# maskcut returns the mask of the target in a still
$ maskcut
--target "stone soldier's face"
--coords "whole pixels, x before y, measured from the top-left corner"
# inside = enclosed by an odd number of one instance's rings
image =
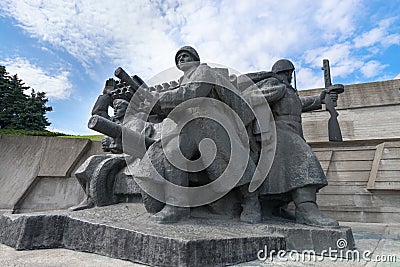
[[[279,75],[283,78],[290,84],[291,84],[292,80],[293,71],[291,70],[286,70],[288,71],[283,71],[278,73],[278,75]]]
[[[115,105],[114,106],[114,117],[116,118],[120,118],[124,117],[128,105],[126,103],[120,102]]]
[[[177,57],[177,66],[180,70],[184,71],[189,69],[193,66],[195,65],[195,60],[193,56],[191,54],[184,51],[180,53],[179,54]]]

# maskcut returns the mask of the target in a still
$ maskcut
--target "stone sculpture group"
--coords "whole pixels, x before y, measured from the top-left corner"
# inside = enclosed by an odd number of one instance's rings
[[[221,214],[229,218],[237,216],[240,220],[249,223],[268,223],[268,217],[294,221],[298,223],[321,227],[339,227],[338,223],[321,212],[316,204],[316,195],[319,189],[327,185],[326,177],[317,158],[303,137],[301,113],[322,108],[322,104],[332,107],[344,86],[326,83],[326,88],[318,96],[300,97],[296,88],[292,86],[292,78],[295,68],[291,61],[282,59],[273,64],[272,70],[236,75],[223,68],[214,68],[200,62],[200,57],[195,49],[186,45],[176,52],[175,66],[184,73],[178,81],[167,82],[150,87],[138,76],[130,76],[119,67],[114,74],[120,79],[108,79],[93,109],[89,127],[106,135],[102,142],[103,150],[110,153],[91,156],[77,171],[76,175],[87,196],[84,202],[70,209],[75,210],[132,201],[142,201],[147,211],[153,214],[150,218],[159,223],[172,223],[184,220],[191,216],[191,210],[199,206],[206,206],[205,212]],[[295,213],[287,208],[292,200],[295,205]],[[114,109],[114,116],[108,116],[109,105]]]

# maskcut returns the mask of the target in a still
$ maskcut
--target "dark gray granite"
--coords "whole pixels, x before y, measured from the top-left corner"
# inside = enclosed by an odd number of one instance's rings
[[[341,238],[346,239],[347,243],[346,249],[354,249],[354,241],[350,227],[341,227],[336,229],[312,227],[289,222],[267,221],[257,224],[248,224],[235,220],[226,220],[226,218],[204,218],[195,217],[173,224],[161,224],[151,221],[151,216],[140,203],[127,203],[72,212],[59,212],[20,214],[3,214],[0,218],[0,242],[20,250],[44,248],[57,248],[62,247],[74,250],[88,252],[150,265],[165,266],[221,266],[250,261],[257,259],[257,252],[267,246],[268,250],[315,250],[317,254],[325,249],[336,249],[336,241]]]
[[[338,240],[344,240],[348,244],[341,250],[345,251],[355,249],[355,244],[351,228],[350,227],[330,228],[325,228],[308,226],[289,222],[281,223],[283,222],[268,222],[262,227],[266,231],[283,235],[286,237],[286,250],[293,250],[301,251],[306,250],[314,250],[317,255],[321,254],[322,250],[334,249],[338,249],[337,244]]]
[[[41,214],[19,215],[13,215],[3,214],[0,218],[0,242],[20,250],[63,247],[62,238],[63,240],[64,226],[67,219],[66,215],[53,213],[54,214]]]
[[[161,266],[221,266],[250,261],[257,258],[257,252],[267,245],[269,249],[280,250],[286,247],[285,239],[282,235],[270,233],[253,225],[247,224],[237,221],[231,221],[212,219],[194,218],[174,224],[161,225],[151,221],[150,216],[145,210],[142,204],[129,203],[60,214],[46,214],[42,213],[22,214],[4,214],[0,219],[0,242],[18,249],[26,249],[62,247],[74,250],[94,253],[120,259],[124,259],[145,264]]]

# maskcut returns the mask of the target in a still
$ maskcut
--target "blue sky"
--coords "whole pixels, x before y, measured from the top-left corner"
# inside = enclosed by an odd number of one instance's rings
[[[227,1],[162,1],[122,0],[118,1],[92,0],[79,1],[1,0],[0,5],[0,64],[5,65],[10,74],[17,74],[34,90],[47,92],[53,111],[47,114],[51,124],[50,130],[76,134],[96,134],[86,127],[93,104],[102,90],[105,80],[112,77],[115,69],[120,65],[130,73],[139,75],[146,81],[161,71],[174,66],[174,56],[178,48],[184,45],[191,45],[197,49],[203,62],[211,62],[223,64],[244,73],[271,69],[272,64],[281,57],[291,59],[296,65],[298,89],[305,89],[323,87],[322,58],[330,59],[333,80],[337,83],[350,84],[394,79],[400,72],[400,3],[394,0],[378,1],[314,1],[308,0],[276,1],[237,0]]]

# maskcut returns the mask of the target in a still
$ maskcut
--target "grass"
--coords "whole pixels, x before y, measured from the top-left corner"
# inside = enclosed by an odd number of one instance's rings
[[[90,139],[92,141],[101,141],[104,137],[104,135],[86,135],[82,136],[60,136],[58,137],[65,138],[81,138]]]
[[[84,138],[89,139],[93,141],[101,141],[104,136],[105,135],[91,135],[77,136],[69,135],[62,133],[58,132],[42,131],[32,131],[24,130],[4,129],[0,129],[0,135],[19,135],[40,136],[49,136],[65,138]]]
[[[57,132],[43,131],[36,131],[24,130],[6,129],[0,129],[0,135],[21,135],[40,136],[67,136],[67,134]]]

